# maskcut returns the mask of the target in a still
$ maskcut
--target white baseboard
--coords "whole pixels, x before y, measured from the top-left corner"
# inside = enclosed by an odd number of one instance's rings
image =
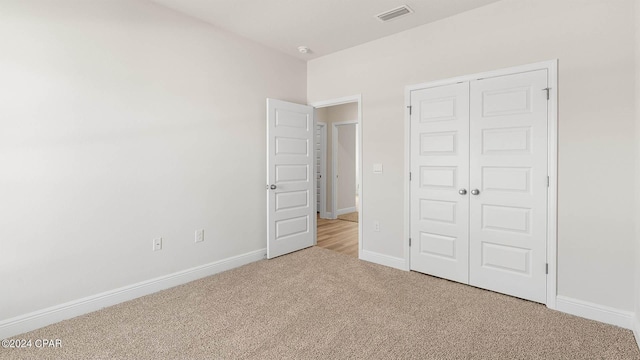
[[[606,306],[567,297],[561,296],[557,296],[556,306],[555,310],[582,317],[589,319],[594,320],[628,329],[633,330],[634,317],[634,313]]]
[[[359,253],[359,259],[390,267],[402,270],[408,271],[407,265],[405,259],[390,256],[366,250],[361,250]]]
[[[156,278],[72,301],[5,320],[0,321],[0,339],[4,339],[71,318],[95,311],[146,295],[212,275],[266,258],[266,248],[255,251],[228,258]]]
[[[336,210],[336,216],[337,216],[349,213],[356,212],[356,208],[354,205],[354,207],[339,209]]]

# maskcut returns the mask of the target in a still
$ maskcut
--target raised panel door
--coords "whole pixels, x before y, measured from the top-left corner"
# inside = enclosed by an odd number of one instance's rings
[[[468,282],[468,216],[469,196],[458,192],[468,187],[469,113],[469,91],[468,82],[414,91],[411,94],[411,168],[412,178],[410,190],[411,194],[411,269],[432,275],[464,283]]]

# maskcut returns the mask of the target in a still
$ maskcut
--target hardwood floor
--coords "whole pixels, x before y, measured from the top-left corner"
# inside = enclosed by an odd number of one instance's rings
[[[358,258],[358,224],[359,223],[341,220],[333,220],[317,218],[317,246],[345,254]]]

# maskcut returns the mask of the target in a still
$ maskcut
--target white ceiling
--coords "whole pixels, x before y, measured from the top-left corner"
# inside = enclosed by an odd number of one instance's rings
[[[151,0],[157,3],[208,22],[220,28],[302,59],[311,59],[383,37],[495,2],[500,0]],[[404,4],[409,5],[415,13],[384,23],[377,20],[376,15]],[[298,52],[297,47],[302,45],[308,46],[313,52],[305,55]]]

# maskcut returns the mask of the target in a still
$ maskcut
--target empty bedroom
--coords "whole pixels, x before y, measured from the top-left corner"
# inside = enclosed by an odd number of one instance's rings
[[[640,0],[0,0],[0,359],[640,359]]]

